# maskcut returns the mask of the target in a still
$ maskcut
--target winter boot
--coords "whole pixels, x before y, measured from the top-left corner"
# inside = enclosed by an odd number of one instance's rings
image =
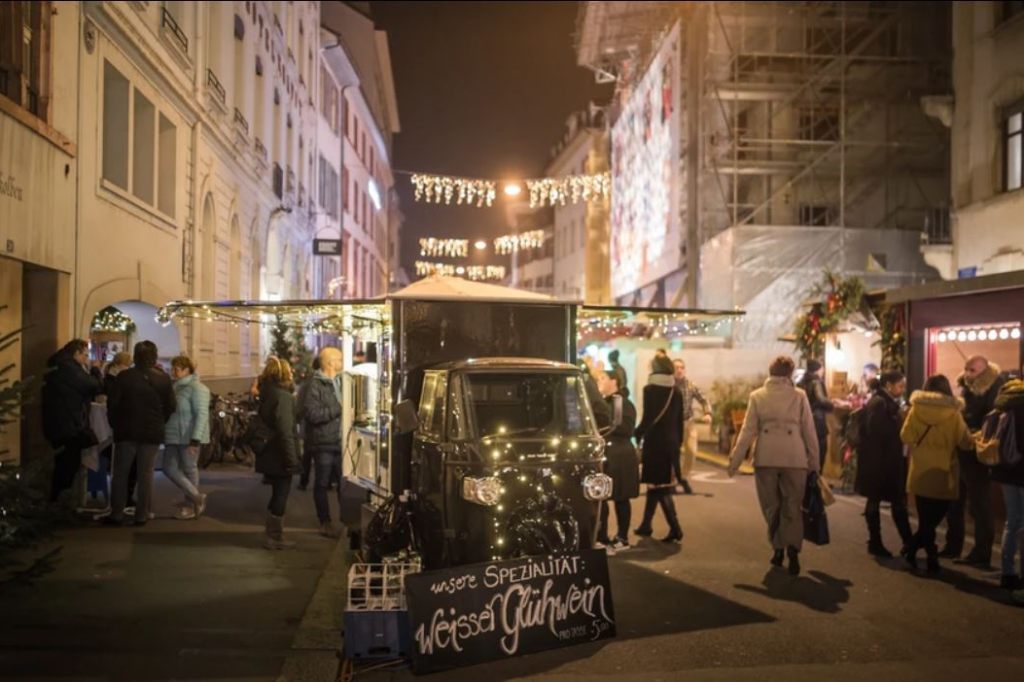
[[[266,534],[264,545],[266,549],[278,550],[283,549],[290,549],[296,546],[294,542],[286,541],[283,535],[283,517],[268,514],[266,521],[266,526],[265,530]]]
[[[653,533],[651,525],[654,515],[659,503],[659,490],[648,490],[646,494],[645,506],[642,521],[640,525],[634,532],[637,536],[644,537],[650,537]]]
[[[788,546],[786,551],[789,561],[788,570],[789,574],[795,576],[799,574],[801,569],[798,556],[800,551],[794,547]]]
[[[865,517],[869,533],[868,553],[874,556],[888,559],[893,558],[892,553],[884,546],[881,536],[881,519],[880,512],[875,508],[865,512]]]
[[[783,567],[784,557],[784,549],[775,549],[772,558],[770,562],[772,566],[779,567]]]
[[[669,535],[660,540],[665,543],[679,543],[683,538],[683,531],[679,523],[676,509],[674,499],[669,489],[664,489],[659,496],[659,503],[661,506],[670,530]]]
[[[915,571],[918,569],[917,558],[918,546],[916,538],[911,538],[910,542],[905,546],[902,554],[905,561],[911,571]]]

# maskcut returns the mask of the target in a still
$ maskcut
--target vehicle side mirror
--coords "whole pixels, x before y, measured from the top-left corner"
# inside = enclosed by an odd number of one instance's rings
[[[397,425],[397,432],[400,434],[406,434],[411,433],[417,430],[419,426],[419,421],[416,408],[412,401],[408,400],[404,400],[396,405],[394,410],[395,422]]]

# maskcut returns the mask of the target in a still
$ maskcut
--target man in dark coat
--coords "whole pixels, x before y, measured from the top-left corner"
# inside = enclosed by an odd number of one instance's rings
[[[170,377],[156,366],[158,355],[157,347],[150,341],[142,341],[135,345],[133,357],[134,366],[118,374],[109,401],[109,415],[115,443],[115,461],[112,485],[111,514],[104,522],[117,525],[123,524],[129,474],[133,463],[138,459],[135,519],[135,525],[143,525],[148,521],[151,502],[155,461],[160,446],[164,440],[166,422],[176,409],[176,399]]]
[[[51,501],[55,501],[61,492],[72,487],[76,475],[80,468],[80,456],[81,450],[95,444],[88,426],[89,410],[92,399],[102,391],[102,380],[97,370],[90,371],[88,357],[88,342],[81,339],[75,339],[66,344],[62,349],[49,358],[47,366],[51,368],[46,375],[41,393],[43,429],[45,437],[56,451],[52,481]]]
[[[824,381],[821,376],[822,362],[810,359],[807,363],[806,371],[798,386],[806,393],[811,408],[818,440],[819,452],[819,471],[824,472],[827,458],[828,432],[827,421],[827,413],[834,411],[834,405],[828,397]]]
[[[321,367],[308,381],[302,392],[299,410],[303,424],[304,446],[310,453],[314,468],[314,500],[320,525],[320,534],[329,538],[336,538],[341,533],[332,525],[328,497],[328,491],[332,481],[341,477],[341,419],[342,397],[339,383],[343,360],[341,351],[336,348],[329,347],[322,350],[319,357]]]
[[[882,373],[872,397],[863,409],[863,429],[857,451],[857,469],[856,492],[867,498],[865,516],[869,533],[868,552],[875,557],[892,558],[892,554],[882,543],[880,502],[890,501],[892,517],[905,547],[909,546],[912,537],[906,500],[906,464],[900,432],[902,424],[901,408],[897,400],[905,393],[906,381],[901,372],[891,371]]]
[[[939,556],[954,558],[954,563],[976,566],[985,569],[991,568],[992,547],[995,538],[989,469],[979,462],[974,452],[962,450],[959,454],[960,468],[960,496],[951,506],[947,516],[947,529],[946,544]],[[981,356],[974,356],[966,361],[964,373],[957,379],[965,405],[963,416],[968,427],[973,433],[980,430],[988,413],[993,409],[997,395],[1007,379],[998,366]],[[969,509],[974,525],[975,546],[968,555],[959,560],[965,537],[965,509]]]

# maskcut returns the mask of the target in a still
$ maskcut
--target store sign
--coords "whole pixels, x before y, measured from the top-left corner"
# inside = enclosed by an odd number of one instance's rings
[[[431,672],[615,637],[615,623],[606,553],[602,550],[586,550],[578,554],[558,557],[535,557],[478,564],[411,575],[406,578],[406,590],[413,641],[413,668],[416,673]]]
[[[977,266],[973,267],[961,268],[958,271],[958,279],[962,279],[973,278],[977,276]]]
[[[314,239],[314,247],[313,252],[315,256],[340,256],[342,253],[342,243],[340,239]]]

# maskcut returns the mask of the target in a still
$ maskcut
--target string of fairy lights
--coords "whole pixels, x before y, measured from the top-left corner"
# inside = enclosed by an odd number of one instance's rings
[[[607,172],[571,175],[555,178],[540,178],[506,182],[503,188],[504,195],[514,198],[523,192],[523,185],[527,187],[530,208],[549,206],[564,206],[569,203],[587,202],[607,199],[611,191],[611,174]],[[498,194],[498,180],[419,173],[410,173],[414,191],[414,199],[418,202],[449,205],[466,205],[480,208],[493,206]]]

